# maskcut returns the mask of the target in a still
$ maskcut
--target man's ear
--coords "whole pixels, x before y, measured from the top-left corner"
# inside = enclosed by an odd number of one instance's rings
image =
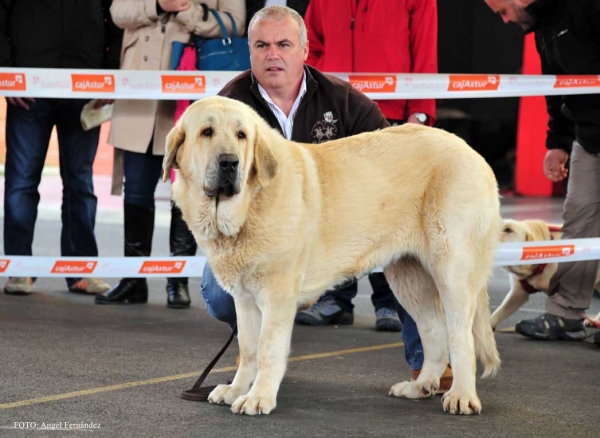
[[[179,168],[176,157],[179,148],[185,139],[185,132],[180,123],[178,122],[171,130],[167,136],[166,141],[166,149],[163,164],[163,182],[166,182],[169,177],[170,171],[172,168],[177,169]]]
[[[259,185],[263,188],[267,187],[272,180],[276,177],[279,171],[278,163],[271,149],[259,131],[259,127],[257,126],[254,144],[254,159],[253,166],[256,173]]]

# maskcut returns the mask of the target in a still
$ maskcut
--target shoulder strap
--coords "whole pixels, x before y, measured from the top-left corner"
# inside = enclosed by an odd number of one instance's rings
[[[210,11],[213,15],[218,23],[222,33],[223,38],[226,40],[230,40],[230,37],[219,14],[216,10],[212,9],[210,9]],[[235,30],[235,26],[234,24],[234,28]]]
[[[226,14],[230,19],[232,26],[233,33],[232,37],[235,38],[238,36],[236,24],[234,19],[231,13],[227,12],[225,12]]]

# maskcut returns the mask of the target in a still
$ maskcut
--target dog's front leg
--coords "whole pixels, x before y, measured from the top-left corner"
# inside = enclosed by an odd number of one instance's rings
[[[258,346],[258,373],[249,393],[241,396],[232,404],[232,412],[248,415],[269,414],[276,406],[276,399],[278,390],[285,371],[290,347],[291,337],[296,309],[296,301],[292,296],[288,299],[279,292],[270,294],[262,293],[257,302],[262,313],[262,324]]]
[[[253,297],[249,294],[245,294],[242,298],[234,298],[237,316],[238,340],[240,355],[240,363],[234,379],[230,385],[220,384],[213,390],[209,396],[208,401],[212,403],[231,405],[239,397],[248,393],[250,386],[256,377],[257,371],[257,356],[261,323],[261,313]]]

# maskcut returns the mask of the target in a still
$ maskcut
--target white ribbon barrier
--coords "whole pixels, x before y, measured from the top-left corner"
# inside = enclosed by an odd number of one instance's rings
[[[0,276],[29,277],[135,277],[201,277],[207,258],[202,256],[192,257],[48,257],[24,256],[3,256],[0,260]],[[518,243],[504,243],[499,246],[494,262],[495,266],[503,266],[560,262],[569,262],[600,259],[600,238]]]
[[[160,71],[41,69],[34,68],[0,68],[0,94],[9,97],[131,99],[154,100],[167,100],[198,99],[217,94],[226,83],[241,72],[205,71],[200,72]],[[427,74],[337,73],[333,75],[349,82],[372,99],[457,98],[477,98],[580,94],[595,94],[600,92],[600,75],[524,75],[474,74]]]

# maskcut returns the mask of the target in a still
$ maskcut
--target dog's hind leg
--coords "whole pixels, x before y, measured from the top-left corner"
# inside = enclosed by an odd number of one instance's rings
[[[480,292],[485,286],[485,279],[478,268],[480,264],[473,256],[463,249],[459,248],[450,248],[451,257],[439,257],[432,270],[432,274],[436,283],[443,305],[448,333],[448,341],[453,372],[453,384],[451,388],[442,398],[444,410],[454,414],[464,414],[468,415],[481,412],[481,403],[476,392],[476,360],[473,330],[473,325]],[[488,329],[491,334],[491,325],[488,318]],[[489,308],[480,310],[490,312]]]
[[[218,385],[209,395],[208,401],[212,403],[231,405],[239,397],[248,393],[251,385],[256,377],[258,369],[257,356],[261,323],[261,313],[255,302],[254,298],[250,294],[246,294],[241,298],[234,298],[237,317],[238,340],[240,355],[240,363],[234,379],[230,385]]]
[[[425,270],[420,262],[412,257],[406,257],[399,261],[392,263],[384,269],[385,274],[391,287],[399,301],[416,322],[424,350],[424,364],[416,381],[401,382],[392,386],[389,394],[397,397],[412,398],[425,398],[433,396],[439,387],[440,378],[448,363],[448,356],[447,333],[444,316],[434,281],[430,274]]]

